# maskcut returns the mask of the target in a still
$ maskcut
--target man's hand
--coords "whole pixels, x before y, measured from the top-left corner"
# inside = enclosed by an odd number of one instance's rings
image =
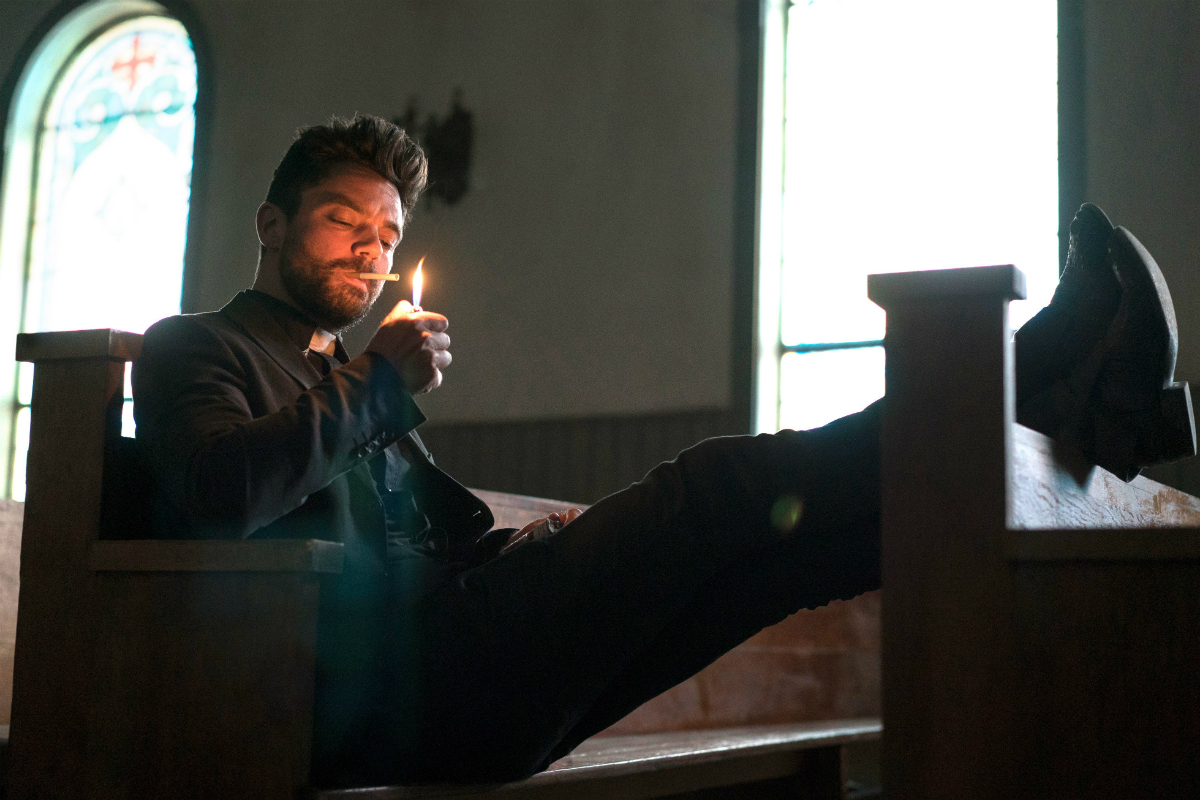
[[[431,312],[418,311],[406,300],[402,300],[387,315],[365,350],[384,356],[398,371],[407,389],[414,395],[430,391],[438,387],[442,380],[442,371],[451,364],[450,337],[445,333],[449,323],[445,316]]]
[[[548,517],[535,520],[527,524],[511,536],[500,552],[506,552],[533,538],[540,538],[538,530],[540,526],[545,526],[543,535],[555,532],[576,519],[583,513],[579,508],[571,508],[561,512],[552,512]]]

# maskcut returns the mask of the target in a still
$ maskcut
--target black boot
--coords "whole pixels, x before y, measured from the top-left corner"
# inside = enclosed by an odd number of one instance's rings
[[[1105,339],[1111,342],[1080,430],[1080,445],[1090,460],[1129,481],[1144,467],[1196,455],[1196,438],[1188,383],[1173,381],[1178,344],[1176,320],[1167,285],[1152,256],[1130,232],[1118,226],[1109,239],[1109,259],[1123,289],[1122,300]]]
[[[1108,241],[1114,228],[1105,213],[1093,204],[1084,204],[1072,220],[1066,265],[1051,302],[1015,334],[1017,421],[1055,438],[1081,417],[1100,369],[1104,353],[1103,341],[1121,301],[1122,289],[1108,259]]]
[[[1077,445],[1088,459],[1130,481],[1143,467],[1195,454],[1196,446],[1188,385],[1172,381],[1178,340],[1170,294],[1153,258],[1125,228],[1114,228],[1101,210],[1086,203],[1072,221],[1067,265],[1052,302],[1016,334],[1018,423]]]

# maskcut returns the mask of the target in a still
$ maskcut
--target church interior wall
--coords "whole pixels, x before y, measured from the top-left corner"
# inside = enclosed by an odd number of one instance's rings
[[[302,3],[261,0],[186,0],[208,56],[211,95],[195,198],[198,211],[188,282],[188,311],[216,308],[252,280],[256,253],[252,215],[296,126],[359,111],[399,117],[413,99],[419,116],[446,114],[456,90],[474,116],[475,142],[470,191],[455,206],[421,202],[398,254],[397,269],[406,273],[421,255],[428,257],[427,305],[450,316],[455,358],[444,387],[421,401],[432,419],[427,428],[451,470],[490,488],[591,499],[629,481],[659,458],[703,435],[737,431],[733,395],[737,69],[736,0],[664,0],[653,2],[521,0],[360,0]],[[1200,10],[1184,0],[1138,5],[1082,0],[1086,47],[1085,194],[1136,233],[1157,257],[1174,293],[1181,337],[1178,378],[1200,380],[1200,292],[1196,134],[1200,114]],[[50,0],[8,0],[0,30],[0,70],[9,75],[31,33],[62,5]],[[1200,489],[1200,469],[1187,464],[1156,471],[1157,478]],[[515,449],[531,453],[525,465],[488,466],[480,452]],[[583,457],[592,473],[568,479],[556,466]],[[352,348],[366,343],[374,317],[346,336]],[[376,317],[407,289],[390,285]],[[884,213],[864,199],[863,214]]]
[[[446,115],[456,90],[475,121],[471,188],[455,206],[422,202],[397,253],[397,270],[406,274],[426,256],[427,306],[451,318],[455,360],[443,390],[422,400],[431,417],[444,421],[505,420],[723,407],[729,404],[734,96],[734,1],[714,0],[643,3],[455,0],[354,0],[336,3],[193,0],[189,4],[208,54],[211,100],[206,159],[194,190],[204,212],[190,244],[199,255],[187,276],[190,311],[217,308],[253,280],[257,249],[252,217],[297,126],[359,111],[398,118],[414,99],[419,118]],[[0,56],[9,59],[53,3],[6,3]],[[365,344],[375,317],[346,335],[352,350]],[[405,282],[389,287],[375,314],[407,294]]]

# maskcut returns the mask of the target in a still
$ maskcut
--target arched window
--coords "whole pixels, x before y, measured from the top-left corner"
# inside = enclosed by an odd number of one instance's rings
[[[187,29],[156,3],[103,0],[86,5],[51,30],[28,64],[10,110],[5,155],[4,207],[0,231],[0,289],[13,287],[20,307],[3,309],[23,332],[114,327],[139,333],[159,318],[179,312],[191,187],[197,81],[196,60]],[[7,407],[4,487],[14,499],[23,499],[33,365],[22,364],[0,390],[11,395]],[[17,331],[3,330],[6,342]]]

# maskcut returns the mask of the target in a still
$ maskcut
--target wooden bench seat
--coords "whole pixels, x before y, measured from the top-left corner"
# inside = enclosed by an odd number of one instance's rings
[[[877,718],[625,736],[597,737],[586,741],[566,757],[552,764],[548,770],[523,781],[493,786],[375,787],[313,792],[312,800],[415,800],[419,798],[496,798],[500,800],[586,800],[590,798],[658,798],[737,786],[759,797],[784,796],[795,799],[832,800],[845,796],[845,746],[880,739],[882,727]],[[2,793],[9,726],[0,724],[0,797]]]
[[[591,798],[658,798],[739,785],[762,797],[817,798],[843,798],[845,783],[843,750],[846,745],[875,740],[882,734],[880,721],[867,719],[654,734],[592,738],[545,771],[521,782],[485,787],[387,787],[317,792],[315,800],[408,800],[418,798],[503,798],[507,800],[587,800]]]

